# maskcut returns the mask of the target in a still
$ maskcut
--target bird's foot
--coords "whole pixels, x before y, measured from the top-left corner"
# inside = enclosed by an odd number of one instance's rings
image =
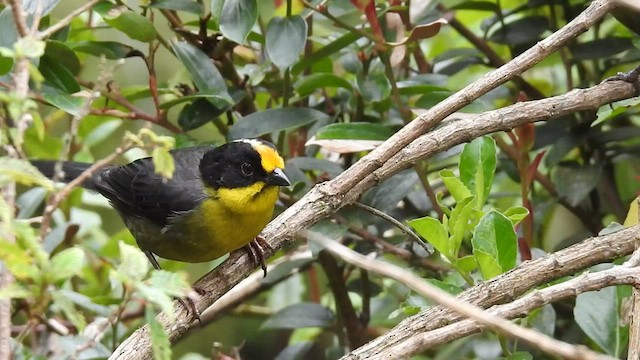
[[[264,273],[265,278],[267,274],[267,268],[265,263],[265,259],[264,250],[267,249],[272,250],[272,248],[268,242],[262,237],[258,236],[252,241],[248,244],[244,246],[244,248],[253,263],[260,266]]]
[[[196,301],[198,296],[203,296],[206,294],[206,290],[196,286],[192,286],[191,290],[186,297],[177,299],[180,303],[187,311],[187,312],[192,314],[192,321],[198,320],[200,326],[203,326],[202,321],[200,317],[200,313],[195,304],[195,299]]]
[[[615,75],[604,80],[603,82],[612,81],[624,81],[632,84],[635,89],[637,94],[640,94],[640,66],[628,72],[619,72]]]

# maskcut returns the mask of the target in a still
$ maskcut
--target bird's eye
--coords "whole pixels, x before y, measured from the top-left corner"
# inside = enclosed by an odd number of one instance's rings
[[[241,170],[244,176],[252,176],[253,174],[253,168],[251,164],[249,163],[243,163],[241,166]]]

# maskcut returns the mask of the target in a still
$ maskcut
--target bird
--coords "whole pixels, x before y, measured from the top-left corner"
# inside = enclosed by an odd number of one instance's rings
[[[268,244],[259,234],[272,218],[280,188],[291,184],[284,172],[284,161],[273,144],[263,139],[239,139],[216,147],[206,145],[170,150],[175,166],[173,176],[169,179],[157,174],[151,157],[142,158],[124,165],[110,165],[94,173],[83,182],[81,187],[99,192],[108,199],[112,207],[117,211],[154,268],[161,269],[156,257],[191,263],[205,262],[216,259],[230,252],[244,247],[252,260],[263,269],[265,277],[264,249]],[[62,163],[60,181],[71,182],[93,164],[67,161]],[[32,160],[31,163],[47,177],[53,178],[56,170],[56,160]]]

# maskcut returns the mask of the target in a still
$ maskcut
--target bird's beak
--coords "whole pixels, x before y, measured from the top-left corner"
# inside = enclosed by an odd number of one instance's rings
[[[284,173],[282,169],[278,168],[276,168],[272,173],[267,176],[266,182],[268,185],[281,186],[290,186],[291,184],[289,180],[285,174]]]

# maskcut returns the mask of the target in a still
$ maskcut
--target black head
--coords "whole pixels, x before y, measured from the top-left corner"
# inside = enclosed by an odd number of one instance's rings
[[[216,189],[221,188],[239,188],[248,186],[260,181],[271,186],[287,186],[291,184],[283,173],[284,163],[273,145],[263,140],[250,139],[234,141],[223,145],[208,152],[204,155],[199,167],[202,178],[206,184]]]

